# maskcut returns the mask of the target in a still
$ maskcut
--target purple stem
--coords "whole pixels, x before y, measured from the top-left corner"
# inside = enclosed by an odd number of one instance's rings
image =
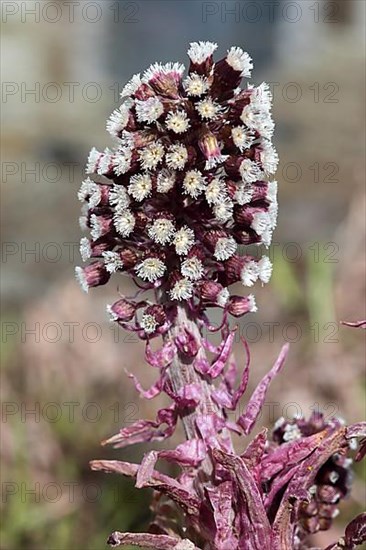
[[[175,356],[168,370],[168,376],[172,384],[173,389],[176,393],[189,384],[198,384],[201,388],[201,394],[202,398],[198,405],[193,409],[181,411],[180,415],[184,428],[187,439],[200,437],[196,423],[197,416],[214,414],[223,419],[224,417],[223,412],[212,399],[212,394],[215,388],[209,378],[197,372],[194,366],[194,360],[206,359],[206,355],[202,342],[201,334],[197,325],[189,316],[184,306],[178,306],[178,311],[176,319],[173,326],[169,332],[165,335],[164,340],[174,342],[177,336],[182,335],[182,329],[186,328],[194,337],[198,345],[198,354],[194,357],[189,357],[178,352]],[[208,456],[203,462],[201,468],[206,475],[210,475],[212,471],[212,462]],[[223,429],[221,434],[227,441],[230,436],[227,429]]]

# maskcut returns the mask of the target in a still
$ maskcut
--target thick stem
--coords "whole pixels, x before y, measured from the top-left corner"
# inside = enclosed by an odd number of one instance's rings
[[[196,371],[193,364],[195,359],[205,358],[205,352],[202,342],[201,334],[197,325],[189,316],[184,306],[178,306],[178,313],[174,325],[164,339],[174,341],[176,337],[182,334],[182,331],[185,327],[194,337],[199,345],[199,350],[196,357],[190,358],[177,353],[168,371],[168,372],[174,391],[177,392],[188,384],[198,384],[201,388],[202,399],[194,410],[190,410],[182,413],[181,418],[187,439],[195,438],[199,436],[195,420],[198,415],[208,415],[213,413],[222,418],[223,418],[223,412],[212,399],[212,393],[214,386],[211,382]],[[208,456],[202,465],[202,469],[207,476],[212,472],[212,463]],[[225,428],[221,434],[226,440],[230,437],[228,432]]]
[[[193,363],[196,358],[201,358],[205,356],[204,348],[200,346],[197,356],[193,358],[184,357],[180,354],[176,355],[169,369],[169,374],[173,387],[176,392],[188,384],[199,384],[202,389],[202,399],[195,410],[183,414],[182,419],[187,438],[188,439],[196,437],[197,433],[194,420],[197,413],[203,414],[218,413],[218,408],[212,400],[210,389],[212,386],[205,380],[201,376],[194,368]],[[184,326],[191,333],[198,342],[202,341],[198,326],[188,317],[185,307],[179,306],[176,321],[168,337],[173,340],[182,333]]]

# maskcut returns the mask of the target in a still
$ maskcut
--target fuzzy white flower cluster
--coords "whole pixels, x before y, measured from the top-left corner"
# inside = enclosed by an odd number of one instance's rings
[[[269,258],[244,256],[247,245],[270,245],[277,214],[277,184],[271,179],[277,167],[278,157],[271,141],[274,125],[271,115],[271,94],[266,84],[240,86],[243,77],[250,78],[252,67],[251,57],[239,47],[231,47],[224,58],[215,63],[212,55],[218,46],[210,42],[191,43],[188,53],[190,63],[186,77],[184,66],[178,63],[154,64],[142,74],[134,75],[121,92],[123,103],[119,109],[114,110],[107,123],[107,129],[116,142],[116,147],[100,152],[93,148],[89,156],[87,166],[88,178],[83,182],[78,197],[88,205],[82,219],[82,226],[90,229],[91,239],[82,238],[81,251],[83,260],[93,259],[92,266],[77,272],[85,287],[104,284],[112,273],[121,271],[129,274],[142,284],[162,287],[171,300],[189,300],[195,297],[203,303],[225,307],[231,302],[228,287],[237,280],[250,287],[257,281],[268,282],[271,272]],[[207,286],[211,281],[220,286],[213,291]]]

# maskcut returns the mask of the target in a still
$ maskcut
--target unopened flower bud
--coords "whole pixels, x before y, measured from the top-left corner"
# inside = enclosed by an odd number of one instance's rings
[[[80,254],[84,262],[91,258],[102,257],[103,253],[109,250],[113,245],[113,241],[109,241],[108,239],[102,238],[98,239],[94,241],[89,240],[87,237],[83,237],[80,241]]]
[[[136,312],[136,304],[123,298],[122,298],[116,302],[112,305],[107,305],[107,312],[110,314],[111,320],[116,321],[127,322],[131,320],[134,316]]]
[[[200,286],[200,296],[203,302],[207,304],[207,305],[225,307],[229,298],[229,293],[228,289],[224,287],[219,283],[211,281],[204,281]]]
[[[155,97],[156,94],[148,84],[144,82],[144,83],[140,82],[140,84],[133,94],[134,97],[138,100],[146,101],[150,98]]]
[[[213,133],[209,131],[205,131],[201,137],[198,142],[199,147],[203,154],[206,159],[206,170],[213,168],[218,164],[224,162],[225,158],[222,154],[216,137]]]
[[[184,65],[177,63],[168,63],[165,65],[159,63],[155,63],[143,74],[143,82],[149,85],[156,93],[166,97],[177,99],[179,95],[178,92],[179,85],[184,71]]]
[[[246,157],[245,157],[241,155],[239,156],[236,154],[232,155],[229,155],[225,160],[225,171],[228,175],[231,178],[235,181],[240,180],[241,178],[240,171],[240,167],[243,161]]]
[[[240,317],[245,314],[249,312],[256,312],[257,308],[253,294],[248,296],[230,296],[227,307],[228,312],[235,317]]]
[[[128,270],[134,268],[138,260],[138,256],[135,251],[131,248],[125,248],[120,251],[120,256],[123,263],[125,269]]]
[[[211,72],[213,65],[213,53],[217,48],[217,44],[209,42],[197,42],[191,43],[188,51],[188,55],[191,61],[189,69],[189,73],[195,73],[201,75],[209,76]]]
[[[214,80],[212,85],[213,95],[216,97],[227,99],[233,96],[233,91],[240,83],[242,77],[250,77],[251,71],[253,67],[250,56],[239,47],[232,47],[228,52],[226,57],[217,63],[214,70]]]
[[[110,277],[110,275],[102,262],[97,261],[92,263],[85,267],[75,267],[75,273],[76,277],[82,288],[87,293],[89,288],[103,285],[107,283]]]
[[[113,230],[113,219],[108,215],[98,215],[92,214],[90,219],[91,235],[94,241],[102,237],[103,237],[109,233]]]

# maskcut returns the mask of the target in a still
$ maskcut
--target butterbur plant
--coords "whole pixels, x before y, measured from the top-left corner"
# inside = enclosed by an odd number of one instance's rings
[[[321,414],[313,414],[310,419],[279,420],[271,433],[263,428],[247,446],[236,452],[231,435],[248,436],[255,426],[270,383],[283,366],[289,348],[285,344],[270,371],[247,400],[243,413],[238,410],[247,387],[249,374],[249,349],[243,340],[244,368],[238,369],[232,351],[237,326],[231,320],[257,310],[253,293],[232,294],[229,287],[240,281],[245,288],[270,281],[272,267],[269,258],[260,251],[269,247],[277,216],[277,184],[273,179],[279,159],[272,143],[271,95],[267,84],[241,86],[242,79],[251,77],[252,60],[240,47],[232,47],[221,61],[214,62],[215,43],[201,42],[190,44],[188,74],[180,63],[154,64],[141,75],[135,75],[122,91],[123,103],[107,121],[107,129],[116,141],[115,148],[100,152],[92,148],[87,165],[88,178],[82,183],[78,196],[85,204],[80,224],[91,233],[81,240],[81,256],[88,265],[75,271],[84,290],[106,284],[114,272],[132,277],[137,289],[133,297],[122,296],[107,308],[110,318],[124,329],[135,332],[145,343],[146,363],[157,371],[157,382],[146,390],[133,373],[129,374],[142,398],[151,399],[164,391],[172,404],[159,410],[155,420],[139,420],[103,442],[118,448],[140,443],[165,441],[181,422],[187,439],[176,447],[147,452],[140,465],[116,460],[92,460],[91,469],[117,473],[135,478],[137,488],[152,487],[152,522],[146,534],[113,532],[107,542],[112,546],[129,545],[166,550],[301,549],[310,548],[309,535],[330,526],[338,513],[338,502],[349,494],[351,477],[349,454],[358,438],[366,436],[362,423],[347,427],[337,418],[326,421]],[[329,549],[351,549],[365,540],[365,516],[358,516],[347,528],[344,536]],[[174,478],[158,470],[160,460],[179,466],[179,474]],[[214,331],[222,337],[217,345],[208,336]],[[210,312],[220,312],[220,321],[214,325]],[[362,441],[355,460],[363,456],[366,446]]]

